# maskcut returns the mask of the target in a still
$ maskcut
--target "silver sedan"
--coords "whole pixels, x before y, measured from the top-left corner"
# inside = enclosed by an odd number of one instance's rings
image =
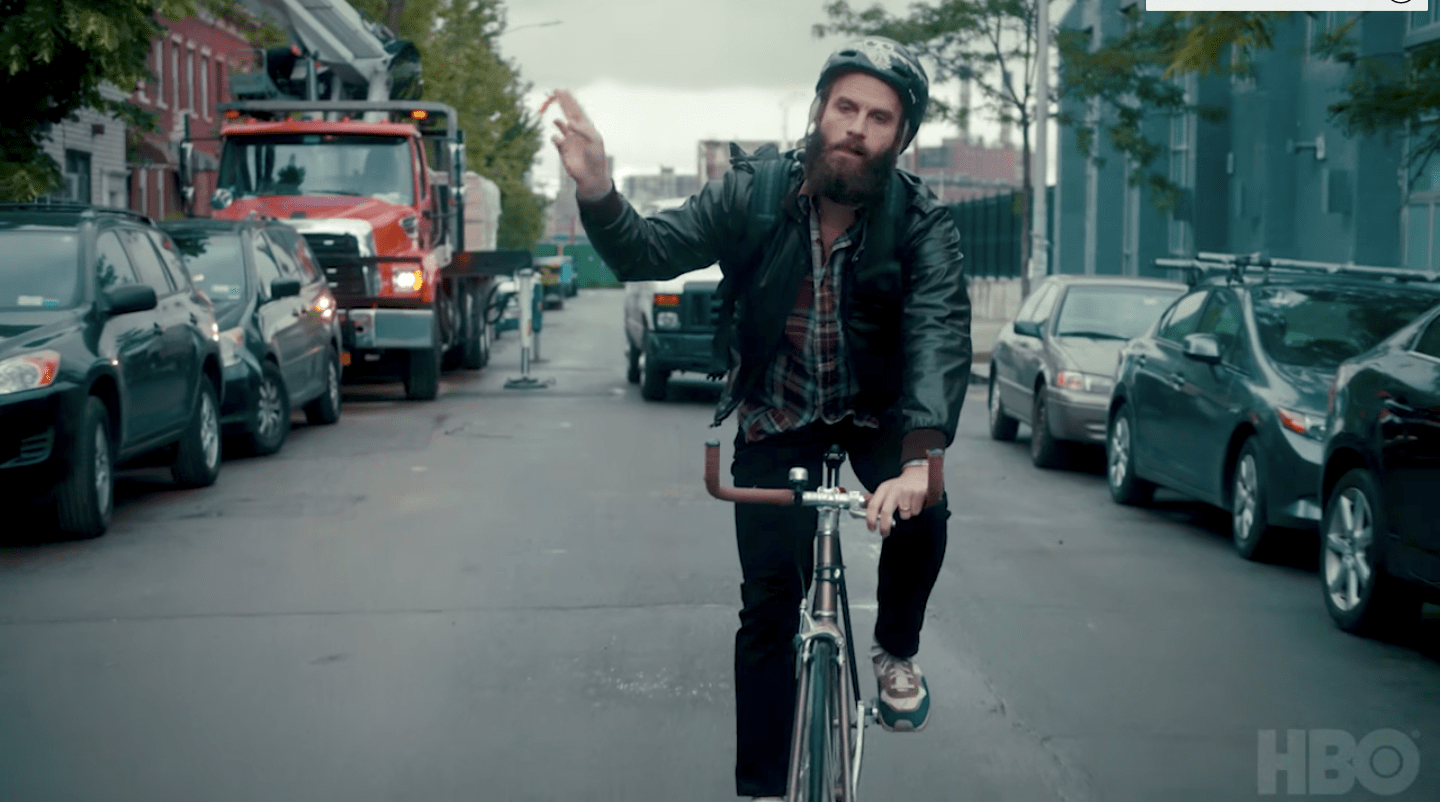
[[[1068,443],[1104,444],[1106,436],[1106,412],[1120,345],[1148,329],[1168,306],[1188,289],[1184,283],[1124,276],[1057,275],[1045,278],[1024,301],[1011,325],[1003,328],[992,350],[988,401],[990,434],[995,440],[1014,440],[1020,421],[1031,425],[1031,458],[1038,467],[1057,467],[1063,464]]]

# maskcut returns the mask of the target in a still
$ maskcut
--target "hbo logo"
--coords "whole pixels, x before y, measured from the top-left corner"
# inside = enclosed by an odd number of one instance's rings
[[[1283,752],[1277,745],[1277,730],[1260,730],[1258,734],[1258,792],[1262,795],[1276,795],[1280,773],[1286,775],[1285,794],[1290,795],[1341,795],[1349,792],[1356,782],[1371,793],[1382,796],[1396,795],[1408,789],[1418,775],[1420,764],[1419,750],[1411,738],[1394,729],[1376,729],[1358,741],[1346,731],[1332,729],[1286,730],[1286,742]]]

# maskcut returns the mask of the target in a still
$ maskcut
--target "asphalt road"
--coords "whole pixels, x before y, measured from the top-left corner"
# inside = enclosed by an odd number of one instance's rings
[[[731,511],[701,487],[702,442],[734,433],[708,428],[716,386],[678,379],[667,403],[645,403],[623,377],[619,291],[589,290],[547,318],[538,390],[505,390],[520,368],[514,334],[500,341],[485,372],[449,374],[435,403],[404,403],[398,385],[350,387],[339,426],[296,428],[278,456],[227,460],[216,487],[179,492],[154,471],[125,475],[112,531],[94,542],[48,543],[13,510],[0,560],[0,793],[4,802],[377,801],[733,800],[732,644],[740,593]],[[1152,510],[1112,505],[1095,454],[1073,471],[1034,470],[1024,443],[992,443],[985,434],[983,392],[972,389],[946,469],[954,513],[946,566],[933,597],[919,655],[935,700],[931,726],[921,734],[869,733],[862,793],[871,800],[1260,800],[1267,776],[1316,796],[1376,798],[1348,769],[1327,772],[1296,743],[1289,773],[1265,770],[1263,731],[1310,731],[1310,746],[1393,728],[1417,752],[1366,751],[1373,774],[1417,771],[1397,799],[1440,800],[1440,619],[1429,618],[1410,643],[1378,643],[1336,631],[1321,604],[1312,545],[1299,544],[1284,564],[1248,564],[1231,553],[1224,516],[1163,492]],[[845,530],[857,630],[865,643],[872,622],[876,537],[850,522]]]

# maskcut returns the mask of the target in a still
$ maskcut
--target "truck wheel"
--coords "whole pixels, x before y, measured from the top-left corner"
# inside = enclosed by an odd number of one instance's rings
[[[289,395],[279,370],[273,363],[266,361],[263,365],[261,381],[258,390],[247,443],[252,454],[259,456],[267,456],[280,450],[289,432],[290,426],[290,414]]]
[[[308,422],[313,425],[327,425],[336,423],[340,419],[342,398],[341,381],[341,369],[338,357],[332,349],[328,354],[326,366],[326,380],[324,392],[305,407],[305,412]]]
[[[666,398],[668,381],[670,372],[659,368],[656,361],[647,354],[644,361],[643,374],[643,382],[641,388],[642,398],[649,401],[662,401]]]
[[[405,384],[406,396],[408,400],[434,400],[438,394],[438,386],[441,367],[442,350],[438,345],[438,331],[434,328],[439,325],[437,319],[432,325],[431,347],[426,349],[413,349],[408,352],[408,363]]]
[[[220,429],[215,390],[208,380],[202,377],[195,410],[192,419],[179,441],[175,460],[172,466],[172,474],[176,482],[184,487],[195,488],[212,485],[217,480],[220,467]]]
[[[60,533],[84,539],[98,537],[107,530],[113,508],[114,470],[108,411],[99,399],[90,396],[86,402],[68,460],[67,470],[54,492]]]
[[[484,322],[476,295],[478,291],[471,286],[464,291],[462,311],[463,323],[462,357],[461,364],[465,369],[477,370],[483,367],[485,363]]]

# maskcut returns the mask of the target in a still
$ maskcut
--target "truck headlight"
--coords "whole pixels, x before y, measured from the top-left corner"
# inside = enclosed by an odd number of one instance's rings
[[[223,367],[229,367],[240,362],[240,354],[245,346],[244,328],[236,327],[219,332],[219,341]]]
[[[657,311],[655,316],[657,329],[677,329],[681,326],[678,312],[672,311]]]
[[[60,362],[60,356],[57,352],[45,350],[14,357],[0,361],[0,395],[47,387],[57,378]]]
[[[423,271],[419,269],[407,269],[396,269],[392,273],[392,287],[398,292],[417,292],[423,287]]]

